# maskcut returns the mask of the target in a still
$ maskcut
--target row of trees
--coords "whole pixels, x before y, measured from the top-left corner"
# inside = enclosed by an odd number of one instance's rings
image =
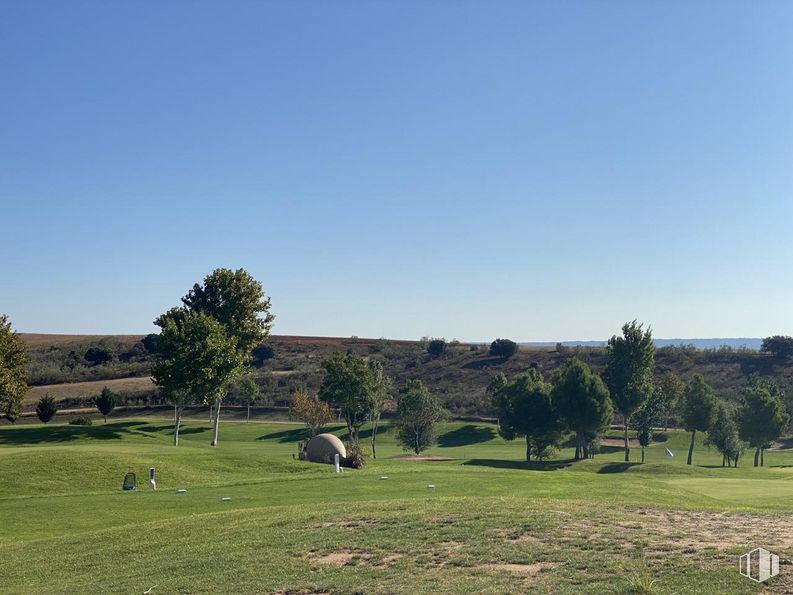
[[[106,423],[108,415],[115,409],[118,401],[118,395],[105,386],[99,395],[92,398],[94,404]],[[43,423],[47,423],[52,420],[57,413],[58,409],[57,403],[51,395],[46,394],[39,399],[36,409],[36,414],[39,420]]]

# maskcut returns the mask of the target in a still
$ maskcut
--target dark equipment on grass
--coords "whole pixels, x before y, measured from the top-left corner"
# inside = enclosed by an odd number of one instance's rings
[[[128,472],[125,476],[122,487],[123,491],[131,491],[136,490],[136,475],[132,472]]]

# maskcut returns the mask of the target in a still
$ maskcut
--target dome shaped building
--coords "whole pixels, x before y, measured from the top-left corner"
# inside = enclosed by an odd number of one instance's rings
[[[342,463],[346,458],[346,449],[342,441],[335,435],[325,433],[312,437],[306,445],[306,459],[312,462],[330,464],[334,464],[334,455],[338,454]]]

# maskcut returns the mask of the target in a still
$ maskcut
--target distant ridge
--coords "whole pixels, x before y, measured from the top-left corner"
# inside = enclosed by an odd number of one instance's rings
[[[762,343],[762,338],[714,338],[702,339],[704,338],[682,339],[675,338],[673,339],[655,339],[654,342],[657,347],[661,347],[675,345],[691,345],[699,349],[727,347],[735,349],[742,348],[753,350],[759,350]],[[573,347],[577,346],[590,347],[606,346],[607,341],[561,341],[562,346]],[[542,347],[553,346],[557,344],[556,342],[522,342],[521,345],[536,347]]]

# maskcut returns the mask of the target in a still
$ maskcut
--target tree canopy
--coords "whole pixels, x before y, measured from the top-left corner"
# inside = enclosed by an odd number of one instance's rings
[[[0,315],[0,414],[4,415],[10,422],[15,422],[19,415],[24,397],[28,390],[27,375],[24,367],[28,359],[26,345],[18,333],[12,331],[7,315]]]
[[[739,436],[755,449],[754,465],[758,466],[763,449],[769,443],[781,436],[787,428],[790,418],[784,407],[780,393],[776,388],[767,381],[755,378],[751,380],[749,384],[742,392],[742,400],[737,413]]]
[[[43,423],[48,423],[56,415],[58,408],[54,398],[50,394],[46,394],[39,399],[36,410],[36,414],[39,420]]]
[[[688,453],[687,464],[691,465],[695,441],[696,431],[708,431],[714,422],[718,411],[718,403],[714,391],[705,381],[701,374],[694,374],[687,384],[682,404],[681,417],[685,429],[692,432],[690,445]]]
[[[204,313],[177,310],[174,316],[164,316],[158,319],[162,329],[158,342],[158,356],[152,368],[152,376],[161,393],[175,405],[176,413],[174,444],[178,444],[178,434],[182,412],[187,405],[194,402],[209,403],[216,399],[219,392],[224,391],[226,386],[241,370],[245,356],[237,347],[236,341],[227,335],[223,327],[212,317]]]
[[[397,408],[397,441],[405,450],[411,450],[417,455],[435,443],[435,425],[444,418],[445,412],[439,400],[432,395],[424,383],[419,379],[407,381],[404,387],[400,390]]]
[[[788,336],[774,335],[776,336],[767,337],[762,340],[761,347],[761,351],[768,353],[781,360],[793,357],[793,337]]]
[[[630,453],[628,438],[628,426],[630,417],[652,393],[652,373],[655,349],[653,342],[651,329],[643,330],[643,326],[635,320],[622,326],[622,336],[613,335],[609,340],[607,346],[607,367],[604,375],[614,406],[622,414],[624,423],[624,439],[625,461],[629,461]]]
[[[335,352],[332,356],[323,362],[325,377],[319,391],[319,398],[340,410],[345,420],[352,443],[358,442],[360,428],[367,420],[371,412],[372,374],[371,369],[365,359],[350,353]]]
[[[533,454],[538,460],[544,459],[558,442],[563,428],[558,415],[551,402],[551,385],[544,381],[539,370],[533,368],[509,380],[502,374],[497,375],[491,382],[488,388],[488,393],[497,411],[499,428],[499,434],[506,440],[513,440],[519,437],[526,437],[526,460],[530,461]]]
[[[116,406],[117,402],[117,395],[106,386],[102,390],[99,396],[94,397],[94,402],[97,408],[104,418],[105,424],[107,420],[107,417],[113,410]]]
[[[613,411],[609,391],[599,375],[593,372],[588,365],[574,357],[555,372],[552,378],[553,388],[551,394],[554,406],[564,424],[576,434],[576,443],[575,460],[589,457],[589,446],[599,433],[608,427],[611,421]]]
[[[491,355],[507,359],[516,354],[519,348],[518,344],[511,340],[499,338],[490,343],[489,351]]]

